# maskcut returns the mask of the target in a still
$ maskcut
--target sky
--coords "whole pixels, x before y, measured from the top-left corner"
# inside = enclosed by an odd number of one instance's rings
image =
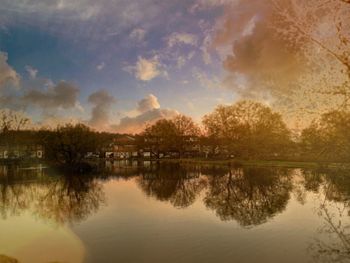
[[[268,87],[261,89],[261,75],[275,74],[292,77],[301,72],[294,53],[286,52],[281,40],[276,40],[267,26],[268,11],[265,4],[266,0],[257,1],[233,0],[78,0],[2,0],[0,7],[0,108],[23,111],[37,124],[48,126],[69,121],[85,123],[98,130],[137,133],[147,125],[161,118],[170,118],[180,113],[189,115],[199,122],[202,116],[210,112],[219,104],[230,104],[242,97],[255,97],[256,93],[267,102],[273,93]],[[288,87],[288,77],[283,77],[279,87]]]

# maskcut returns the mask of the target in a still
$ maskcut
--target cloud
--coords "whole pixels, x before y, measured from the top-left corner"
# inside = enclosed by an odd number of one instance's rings
[[[152,94],[150,94],[145,98],[143,99],[138,102],[138,106],[137,110],[141,113],[144,113],[151,110],[160,108],[160,105],[158,101],[158,98]]]
[[[105,65],[105,62],[102,62],[96,66],[96,68],[98,71],[102,71],[100,70],[104,69]]]
[[[164,118],[169,119],[174,117],[180,113],[176,110],[170,109],[164,109],[160,108],[157,97],[151,94],[145,98],[139,101],[137,107],[138,115],[134,117],[125,117],[121,119],[118,125],[113,126],[113,130],[119,133],[139,133],[143,131],[147,125],[151,125],[157,121]]]
[[[137,43],[140,43],[144,41],[146,34],[146,30],[145,30],[141,28],[134,28],[129,35],[130,40],[131,40]]]
[[[261,97],[280,97],[292,92],[305,67],[305,62],[298,49],[300,47],[290,47],[284,38],[278,35],[272,27],[274,20],[274,14],[268,0],[254,0],[252,1],[227,1],[222,1],[214,2],[220,4],[227,4],[224,15],[217,20],[211,44],[212,48],[219,52],[223,61],[223,66],[226,71],[227,75],[223,82],[227,88],[231,89],[243,97],[252,97],[258,99]]]
[[[168,47],[172,47],[176,45],[183,44],[194,46],[196,46],[198,42],[198,39],[196,35],[187,33],[181,33],[175,32],[166,38]]]
[[[18,1],[8,0],[2,0],[1,5],[2,17],[0,25],[6,26],[16,23],[22,23],[33,26],[40,26],[41,30],[53,33],[81,39],[98,40],[112,34],[114,35],[125,34],[125,32],[142,24],[148,27],[158,24],[160,19],[165,23],[168,18],[168,11],[174,4],[170,1],[165,1],[159,4],[155,4],[153,0],[134,1],[120,0],[55,0],[51,1],[43,0],[22,0]]]
[[[222,87],[222,84],[220,80],[215,76],[208,76],[208,74],[203,71],[199,70],[198,68],[194,68],[192,71],[192,75],[194,79],[195,79],[199,82],[202,87],[212,89],[218,89]]]
[[[92,112],[91,114],[91,118],[89,121],[89,123],[92,127],[97,128],[100,130],[105,130],[109,125],[109,120],[110,108],[115,101],[116,103],[116,99],[106,91],[104,90],[100,90],[98,91],[93,93],[89,96],[88,100],[93,106]]]
[[[64,81],[60,81],[56,86],[50,87],[45,91],[34,89],[27,91],[21,99],[26,106],[36,106],[42,108],[43,110],[48,109],[62,108],[63,109],[69,109],[77,107],[79,105],[78,100],[79,88],[70,83]]]
[[[58,126],[62,126],[68,124],[74,124],[83,123],[83,120],[79,118],[75,117],[67,116],[58,116],[55,114],[46,114],[38,123],[37,121],[36,126],[47,128],[55,128]]]
[[[154,109],[149,111],[148,111],[141,114],[135,117],[125,117],[121,119],[119,124],[118,125],[114,127],[114,130],[119,133],[131,133],[133,134],[142,132],[146,127],[147,125],[151,125],[155,123],[157,121],[165,118],[167,119],[172,118],[179,114],[176,110],[168,109]]]
[[[16,86],[19,86],[20,81],[20,77],[17,73],[7,62],[8,58],[7,53],[1,52],[0,50],[0,89],[4,87],[7,84],[12,84]]]
[[[25,68],[28,73],[30,78],[33,79],[35,79],[37,76],[38,70],[34,68],[31,66],[27,65]]]
[[[142,58],[144,57],[139,57],[137,62],[135,66],[130,66],[124,67],[124,70],[132,74],[138,79],[142,81],[149,81],[157,77],[162,74],[166,74],[167,73],[160,68],[162,67],[157,57],[154,57],[150,59]]]
[[[194,12],[196,11],[203,10],[211,8],[220,7],[229,5],[233,5],[237,4],[240,0],[197,0],[194,5],[190,8],[190,11]]]

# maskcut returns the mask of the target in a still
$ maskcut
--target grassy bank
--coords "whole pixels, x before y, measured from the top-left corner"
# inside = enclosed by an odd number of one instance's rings
[[[350,163],[341,163],[319,162],[309,162],[295,161],[273,160],[245,160],[233,159],[227,160],[207,159],[203,159],[191,158],[189,159],[165,159],[159,161],[164,162],[168,162],[190,164],[216,165],[248,166],[269,167],[301,168],[340,168],[344,169],[345,168],[350,169]]]

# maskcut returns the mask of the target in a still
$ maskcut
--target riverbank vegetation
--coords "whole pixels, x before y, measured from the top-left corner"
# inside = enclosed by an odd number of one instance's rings
[[[161,119],[150,125],[141,133],[130,135],[122,135],[109,132],[98,132],[83,123],[77,124],[68,124],[51,129],[39,128],[28,128],[27,124],[28,120],[17,115],[13,115],[3,111],[0,120],[0,144],[2,152],[7,151],[7,158],[17,155],[13,151],[19,151],[21,145],[40,145],[45,151],[44,157],[48,161],[62,165],[76,167],[92,158],[106,158],[105,153],[111,151],[120,151],[119,138],[127,136],[130,140],[126,143],[136,153],[148,152],[153,153],[148,156],[143,155],[127,156],[122,158],[181,159],[204,161],[225,162],[234,160],[242,164],[252,162],[263,164],[270,162],[306,164],[313,166],[317,163],[348,163],[350,159],[350,136],[349,132],[350,113],[343,110],[331,111],[312,121],[308,127],[297,131],[289,129],[281,114],[261,103],[250,101],[241,101],[232,105],[220,105],[211,113],[203,117],[202,123],[198,124],[190,117],[179,115],[172,119]],[[30,147],[24,148],[29,151]],[[6,158],[3,153],[2,158]],[[121,145],[125,148],[125,144]]]

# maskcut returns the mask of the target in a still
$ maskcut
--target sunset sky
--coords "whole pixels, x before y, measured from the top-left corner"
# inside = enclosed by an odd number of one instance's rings
[[[148,122],[182,113],[193,117],[197,122],[205,114],[211,111],[219,104],[232,103],[241,97],[256,95],[259,88],[259,96],[268,101],[272,93],[267,89],[262,92],[258,81],[262,74],[273,71],[275,75],[283,76],[279,86],[287,89],[289,79],[300,73],[300,67],[294,55],[286,52],[282,42],[274,40],[266,21],[269,14],[264,1],[212,0],[144,0],[140,1],[120,0],[52,0],[3,0],[0,7],[0,102],[3,108],[25,111],[37,123],[49,125],[70,120],[83,121],[98,129],[125,132],[137,132]]]

